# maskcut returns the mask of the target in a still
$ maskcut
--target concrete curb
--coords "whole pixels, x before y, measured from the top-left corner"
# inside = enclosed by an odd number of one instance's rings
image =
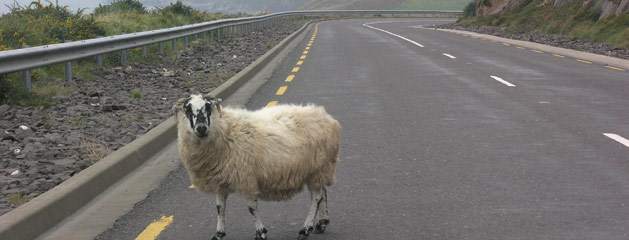
[[[597,54],[585,52],[569,49],[557,47],[536,43],[525,41],[509,39],[495,36],[466,31],[458,30],[422,27],[421,29],[432,30],[436,30],[446,32],[465,34],[472,36],[493,40],[538,50],[546,52],[553,53],[598,63],[605,65],[622,68],[629,71],[629,60],[621,59]]]
[[[33,239],[44,233],[91,201],[100,194],[138,167],[161,152],[166,146],[176,139],[176,126],[175,121],[172,116],[147,133],[57,186],[23,205],[0,217],[0,239],[10,239],[14,240],[27,239]],[[211,92],[215,96],[225,99],[231,95],[276,57],[280,52],[298,36],[305,33],[310,27],[313,22],[308,22],[300,29],[283,40],[270,50],[251,64]]]

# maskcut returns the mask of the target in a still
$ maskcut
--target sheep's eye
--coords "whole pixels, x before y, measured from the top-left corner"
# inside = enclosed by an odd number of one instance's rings
[[[186,105],[184,108],[185,112],[185,113],[189,118],[192,114],[192,109],[190,105]]]

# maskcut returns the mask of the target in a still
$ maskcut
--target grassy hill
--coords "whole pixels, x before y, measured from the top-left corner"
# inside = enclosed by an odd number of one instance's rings
[[[466,4],[467,4],[473,0],[309,0],[298,9],[303,10],[326,10],[335,9],[339,10],[352,9],[364,10],[362,9],[373,10],[462,10]]]
[[[395,9],[406,10],[461,10],[470,2],[473,0],[410,0]]]

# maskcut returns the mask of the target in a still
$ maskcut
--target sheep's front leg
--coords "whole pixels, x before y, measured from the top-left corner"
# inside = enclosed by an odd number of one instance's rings
[[[320,189],[314,190],[310,189],[311,199],[311,205],[309,210],[308,215],[305,221],[303,229],[299,232],[299,235],[298,239],[301,240],[306,239],[311,232],[313,232],[313,230],[314,220],[318,211],[322,198],[322,190]]]
[[[314,232],[316,234],[320,234],[324,233],[328,224],[330,223],[328,214],[327,205],[327,190],[324,188],[321,202],[318,213],[318,221],[316,224]]]
[[[216,233],[212,236],[211,240],[220,240],[226,236],[225,229],[225,217],[226,199],[227,201],[228,194],[221,193],[217,193],[216,198],[216,205],[218,213],[217,228]]]
[[[257,208],[258,203],[256,198],[247,198],[248,203],[247,203],[250,214],[254,217],[256,231],[255,240],[263,240],[267,239],[267,230],[264,226],[262,222],[258,213]]]

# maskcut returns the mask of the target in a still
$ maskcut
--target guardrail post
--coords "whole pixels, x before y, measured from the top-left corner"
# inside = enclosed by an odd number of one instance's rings
[[[96,56],[96,62],[98,67],[102,67],[103,65],[103,58],[102,54],[100,54]],[[97,38],[101,38],[103,36],[97,36]]]
[[[194,41],[198,41],[198,33],[194,35]]]
[[[185,36],[184,39],[184,49],[187,49],[189,46],[189,40],[188,36]]]
[[[127,60],[127,53],[126,49],[124,50],[122,50],[121,53],[121,65],[122,65],[126,64]]]
[[[31,78],[30,69],[28,69],[23,71],[22,78],[24,86],[24,87],[29,94],[32,90],[32,85]],[[29,46],[24,46],[21,48],[29,48]]]
[[[217,32],[217,38],[220,38],[221,36],[221,34],[222,28],[220,28],[216,30]]]
[[[159,54],[163,54],[164,46],[163,42],[159,42],[158,44],[159,50]]]
[[[145,45],[146,46],[142,46],[142,55],[145,59],[147,56],[147,46]]]
[[[202,35],[202,39],[206,39],[207,37],[207,36],[206,32],[203,32]]]
[[[172,39],[171,43],[172,45],[172,50],[175,51],[177,50],[177,39]]]
[[[71,81],[72,79],[72,63],[73,62],[69,61],[65,63],[65,80],[67,81]],[[67,42],[72,42],[71,40],[67,40],[64,42],[69,43]]]
[[[97,55],[96,58],[97,65],[98,67],[102,67],[103,65],[103,60],[102,53],[101,55]]]

